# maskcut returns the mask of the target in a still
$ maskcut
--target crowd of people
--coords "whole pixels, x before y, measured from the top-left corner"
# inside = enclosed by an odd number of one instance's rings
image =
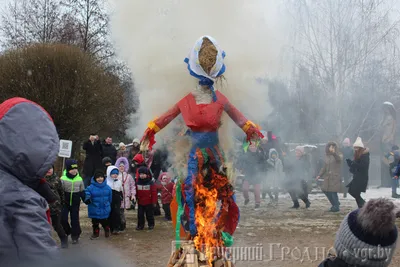
[[[299,199],[303,202],[307,209],[312,204],[308,198],[314,179],[324,193],[331,204],[330,212],[340,212],[340,203],[338,193],[342,192],[346,198],[348,193],[354,197],[360,209],[365,202],[361,196],[361,192],[366,192],[369,178],[368,174],[370,157],[369,149],[365,147],[360,136],[351,147],[350,138],[345,139],[340,147],[334,142],[327,142],[325,149],[325,155],[320,164],[313,172],[307,146],[297,146],[294,150],[295,157],[286,154],[281,147],[276,136],[270,131],[263,134],[264,138],[259,142],[252,142],[244,141],[242,151],[238,158],[236,165],[243,177],[242,189],[246,205],[250,202],[249,195],[249,185],[253,186],[256,209],[260,207],[261,197],[265,198],[268,193],[270,200],[269,205],[276,205],[279,197],[279,192],[288,192],[293,202],[292,208],[296,209],[300,207]],[[398,181],[395,169],[393,173],[394,180]],[[397,167],[398,160],[392,164]]]
[[[100,237],[100,225],[104,230],[105,237],[125,230],[124,210],[132,208],[132,201],[138,201],[138,219],[137,230],[143,230],[146,218],[150,230],[154,227],[154,212],[157,200],[157,190],[161,191],[162,202],[167,220],[170,220],[169,204],[172,198],[173,184],[168,174],[160,171],[159,180],[149,166],[149,156],[138,153],[138,141],[132,148],[129,155],[121,145],[114,162],[111,157],[105,159],[99,158],[101,162],[95,169],[89,185],[85,186],[86,175],[83,179],[79,173],[77,161],[71,159],[66,162],[66,167],[59,179],[54,172],[53,164],[57,156],[59,141],[55,127],[50,116],[37,104],[25,99],[15,98],[0,104],[0,177],[3,183],[0,188],[1,202],[0,220],[4,228],[0,238],[1,249],[0,258],[0,266],[44,266],[51,259],[57,259],[58,246],[52,237],[50,222],[60,238],[62,247],[68,247],[68,236],[71,236],[73,244],[78,243],[81,232],[79,217],[79,209],[82,200],[88,207],[88,215],[92,220],[93,232],[91,239]],[[325,160],[317,178],[324,179],[322,188],[332,205],[331,210],[336,211],[339,205],[336,195],[341,181],[351,177],[340,173],[343,168],[354,176],[348,186],[348,192],[356,199],[359,209],[351,212],[344,219],[337,234],[334,249],[327,259],[322,262],[318,267],[380,266],[385,267],[390,265],[394,253],[398,235],[395,219],[400,215],[399,209],[390,199],[372,199],[366,203],[359,196],[359,192],[365,189],[368,182],[369,151],[358,137],[351,150],[349,140],[345,140],[341,149],[333,142],[327,143]],[[283,173],[288,177],[282,179],[295,179],[290,175],[296,172],[297,164],[291,164],[275,141],[271,142],[265,140],[260,143],[244,145],[244,151],[263,154],[259,146],[269,147],[266,163],[269,172],[265,187],[257,192],[264,196],[268,194],[272,201],[277,201]],[[306,175],[296,178],[300,182],[289,188],[295,207],[297,198],[303,199],[307,206],[307,196],[302,182]],[[398,179],[400,168],[397,163],[397,148],[393,146],[393,150],[388,156],[394,180]],[[296,147],[296,160],[300,160],[306,155],[304,147]],[[267,133],[267,139],[276,140],[272,133]],[[152,154],[154,163],[157,157]],[[97,149],[102,150],[96,143]]]
[[[56,177],[53,166],[48,170],[45,178],[58,200],[50,204],[51,213],[53,226],[59,236],[62,248],[68,248],[68,236],[71,236],[72,244],[78,244],[81,231],[79,213],[81,202],[85,203],[88,207],[88,216],[92,221],[93,232],[90,239],[97,239],[100,235],[100,226],[102,227],[106,238],[113,234],[118,234],[125,231],[126,225],[125,210],[137,209],[138,216],[136,230],[143,230],[145,226],[145,220],[147,220],[148,229],[152,230],[155,225],[154,216],[161,215],[158,198],[160,194],[166,221],[171,219],[170,204],[173,198],[174,184],[170,175],[166,171],[165,156],[156,151],[145,154],[139,153],[139,139],[134,139],[129,150],[124,143],[120,143],[118,150],[113,146],[111,137],[106,137],[105,142],[101,144],[97,135],[91,134],[88,141],[83,143],[83,149],[87,152],[81,176],[78,170],[78,162],[73,159],[68,159],[65,164],[65,169],[61,178]]]

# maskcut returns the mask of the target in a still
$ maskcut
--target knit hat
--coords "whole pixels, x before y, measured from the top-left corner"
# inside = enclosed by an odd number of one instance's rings
[[[371,267],[384,267],[389,266],[396,246],[398,231],[395,222],[398,209],[389,199],[379,198],[381,199],[372,199],[366,203],[363,207],[348,214],[343,221],[337,234],[334,247],[338,257],[344,261],[349,265]]]
[[[138,171],[139,174],[147,174],[149,177],[151,174],[148,168],[144,166],[143,166],[139,168]]]
[[[119,174],[119,170],[118,169],[114,169],[110,172],[110,176],[114,174],[118,175]]]
[[[135,161],[139,164],[143,164],[145,160],[144,159],[144,158],[142,154],[136,154],[133,159],[133,161]]]
[[[350,146],[351,144],[351,142],[349,138],[345,138],[342,143],[343,146]]]
[[[119,149],[123,148],[121,147],[126,147],[126,146],[122,141],[119,145]]]
[[[132,145],[134,143],[140,144],[140,140],[137,138],[133,139]]]
[[[105,174],[104,176],[104,171],[99,169],[95,171],[94,177],[95,179],[99,177],[103,177],[104,179]]]
[[[113,164],[112,163],[112,161],[110,157],[105,157],[102,159],[102,163],[104,167],[107,163]]]
[[[78,169],[78,165],[76,160],[72,159],[70,159],[66,160],[66,164],[65,162],[67,172],[68,172],[74,169]]]
[[[391,150],[393,151],[398,150],[400,149],[399,146],[395,145],[393,145]]]
[[[357,138],[354,144],[353,143],[353,147],[357,147],[364,148],[364,145],[362,141],[361,137],[357,137]]]

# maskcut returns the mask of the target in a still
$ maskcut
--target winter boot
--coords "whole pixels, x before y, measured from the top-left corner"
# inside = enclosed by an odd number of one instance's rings
[[[153,230],[154,229],[154,225],[150,225],[152,226],[148,226],[148,230]]]
[[[245,199],[244,205],[247,205],[249,203],[249,199]]]
[[[258,203],[256,204],[255,205],[255,210],[258,210],[260,208],[260,204]]]
[[[100,230],[97,228],[98,229],[94,229],[93,232],[93,233],[90,238],[91,240],[95,240],[95,239],[99,238],[99,234]]]
[[[328,211],[333,212],[339,212],[340,211],[339,207],[332,206],[330,210]]]
[[[68,244],[69,246],[68,241],[68,236],[64,236],[66,237],[61,238],[61,248],[65,249],[68,248]]]
[[[104,230],[105,234],[105,238],[109,238],[110,236],[110,227],[106,227]]]
[[[305,206],[306,204],[306,209],[308,209],[310,207],[311,203],[307,198],[305,201],[304,199]]]
[[[110,233],[113,235],[119,235],[120,233],[120,231],[116,229],[115,229]]]
[[[72,244],[74,245],[79,244],[79,239],[72,239]]]
[[[296,200],[297,201],[293,201],[293,206],[290,208],[294,209],[298,209],[300,206],[298,201]]]
[[[392,198],[396,198],[396,199],[400,198],[400,195],[396,193],[392,193]]]
[[[266,192],[263,192],[262,195],[262,199],[265,199],[266,197]]]
[[[136,229],[137,231],[141,231],[145,228],[141,226],[137,226]]]

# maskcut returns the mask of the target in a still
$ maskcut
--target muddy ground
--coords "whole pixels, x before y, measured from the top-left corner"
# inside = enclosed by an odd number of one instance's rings
[[[267,206],[269,200],[263,200],[260,210],[254,210],[254,202],[250,202],[247,206],[243,206],[243,198],[239,191],[238,200],[241,210],[241,218],[239,226],[234,235],[235,241],[234,245],[235,249],[236,266],[304,267],[318,266],[334,242],[336,232],[342,220],[347,213],[356,208],[355,200],[350,197],[345,199],[341,198],[341,211],[337,213],[326,212],[330,207],[326,198],[321,194],[311,195],[312,203],[311,208],[307,210],[303,206],[298,210],[290,210],[291,202],[287,195],[282,195],[276,208]],[[106,240],[102,234],[100,238],[94,241],[90,240],[91,230],[91,223],[87,216],[87,209],[83,205],[81,212],[81,224],[83,232],[81,237],[80,244],[72,246],[65,253],[72,253],[77,250],[81,251],[86,250],[90,253],[94,251],[106,251],[120,260],[123,266],[145,267],[152,266],[166,266],[171,252],[171,242],[174,238],[174,232],[170,222],[164,221],[163,216],[156,217],[156,228],[151,231],[144,230],[139,232],[135,230],[137,220],[136,211],[127,211],[127,230],[123,233]],[[391,266],[400,266],[400,248],[395,254]],[[240,250],[240,247],[249,247],[254,249]]]

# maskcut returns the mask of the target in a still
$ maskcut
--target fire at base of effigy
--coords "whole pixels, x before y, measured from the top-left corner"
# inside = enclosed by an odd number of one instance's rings
[[[234,267],[233,263],[229,260],[229,256],[223,247],[219,249],[214,249],[214,255],[212,259],[207,259],[206,254],[195,249],[195,245],[193,241],[192,243],[184,245],[179,249],[172,253],[168,263],[167,267],[224,267]]]

